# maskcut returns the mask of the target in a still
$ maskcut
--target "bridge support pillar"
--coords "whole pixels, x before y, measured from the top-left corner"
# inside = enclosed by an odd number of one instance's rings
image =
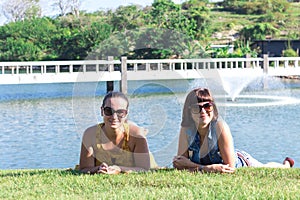
[[[113,91],[114,89],[114,81],[107,81],[106,83],[107,93]],[[114,71],[114,67],[113,64],[109,64],[108,67],[108,71],[110,72]],[[108,56],[108,61],[113,61],[113,56]]]
[[[127,57],[122,57],[121,60],[121,76],[120,87],[120,91],[124,93],[125,94],[127,94],[127,87],[128,89],[127,84]]]
[[[266,74],[268,74],[268,69],[269,65],[268,58],[268,54],[264,54],[263,57],[263,72]]]
[[[269,68],[268,54],[264,54],[263,57],[263,73],[266,75],[268,75],[268,66]],[[264,76],[263,79],[263,88],[266,89],[268,88],[268,81],[266,80],[266,76]]]
[[[251,62],[250,61],[246,61],[246,68],[251,68]],[[246,55],[246,58],[251,58],[251,56],[248,52]]]

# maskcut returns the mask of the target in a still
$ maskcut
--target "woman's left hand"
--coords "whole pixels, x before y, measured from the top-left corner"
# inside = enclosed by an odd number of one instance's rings
[[[217,172],[222,173],[234,173],[235,169],[236,168],[231,167],[227,164],[211,164],[213,165],[208,165],[203,168],[204,171],[209,173],[213,173]]]
[[[109,166],[105,163],[104,163],[100,165],[99,168],[98,173],[107,174],[117,174],[121,173],[121,168],[119,166],[115,165]]]

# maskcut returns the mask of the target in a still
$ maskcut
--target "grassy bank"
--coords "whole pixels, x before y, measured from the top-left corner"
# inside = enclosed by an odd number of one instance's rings
[[[233,174],[194,174],[182,171],[172,170],[162,170],[145,173],[126,174],[116,175],[89,175],[81,174],[76,171],[70,170],[0,170],[0,199],[300,199],[300,168],[286,169],[273,169],[245,168],[239,169]]]
[[[222,35],[222,37],[227,38],[232,36],[242,30],[244,27],[254,25],[263,22],[262,19],[266,18],[266,15],[252,14],[237,14],[233,12],[223,10],[223,7],[215,7],[211,9],[212,23],[212,28],[214,32]],[[271,13],[274,15],[272,20],[269,20],[270,25],[271,24],[281,32],[277,36],[274,35],[272,39],[295,39],[297,38],[292,38],[288,34],[293,32],[298,33],[300,21],[300,3],[299,2],[295,3],[291,3],[287,11],[283,13]],[[212,37],[211,40],[216,42],[216,38]]]

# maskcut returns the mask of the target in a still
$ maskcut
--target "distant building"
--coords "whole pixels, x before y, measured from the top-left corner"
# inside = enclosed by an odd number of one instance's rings
[[[262,57],[264,54],[268,54],[269,57],[281,57],[284,50],[286,50],[289,46],[297,52],[299,57],[300,44],[300,40],[256,40],[251,44],[251,48],[252,50],[257,49],[259,49],[259,55],[257,56]]]

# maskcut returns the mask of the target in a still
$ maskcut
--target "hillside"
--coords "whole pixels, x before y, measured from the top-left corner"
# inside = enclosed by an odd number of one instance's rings
[[[214,32],[212,36],[212,41],[219,44],[226,43],[230,43],[234,41],[239,38],[239,31],[243,29],[244,27],[254,25],[262,22],[263,18],[269,18],[270,22],[275,28],[279,29],[279,34],[275,36],[268,36],[267,39],[298,39],[300,38],[292,38],[294,33],[298,33],[299,37],[300,27],[300,2],[296,3],[291,3],[291,5],[286,13],[272,13],[272,16],[260,15],[251,15],[237,14],[229,11],[225,11],[222,7],[216,5],[211,11],[211,13],[213,24],[213,28]]]

